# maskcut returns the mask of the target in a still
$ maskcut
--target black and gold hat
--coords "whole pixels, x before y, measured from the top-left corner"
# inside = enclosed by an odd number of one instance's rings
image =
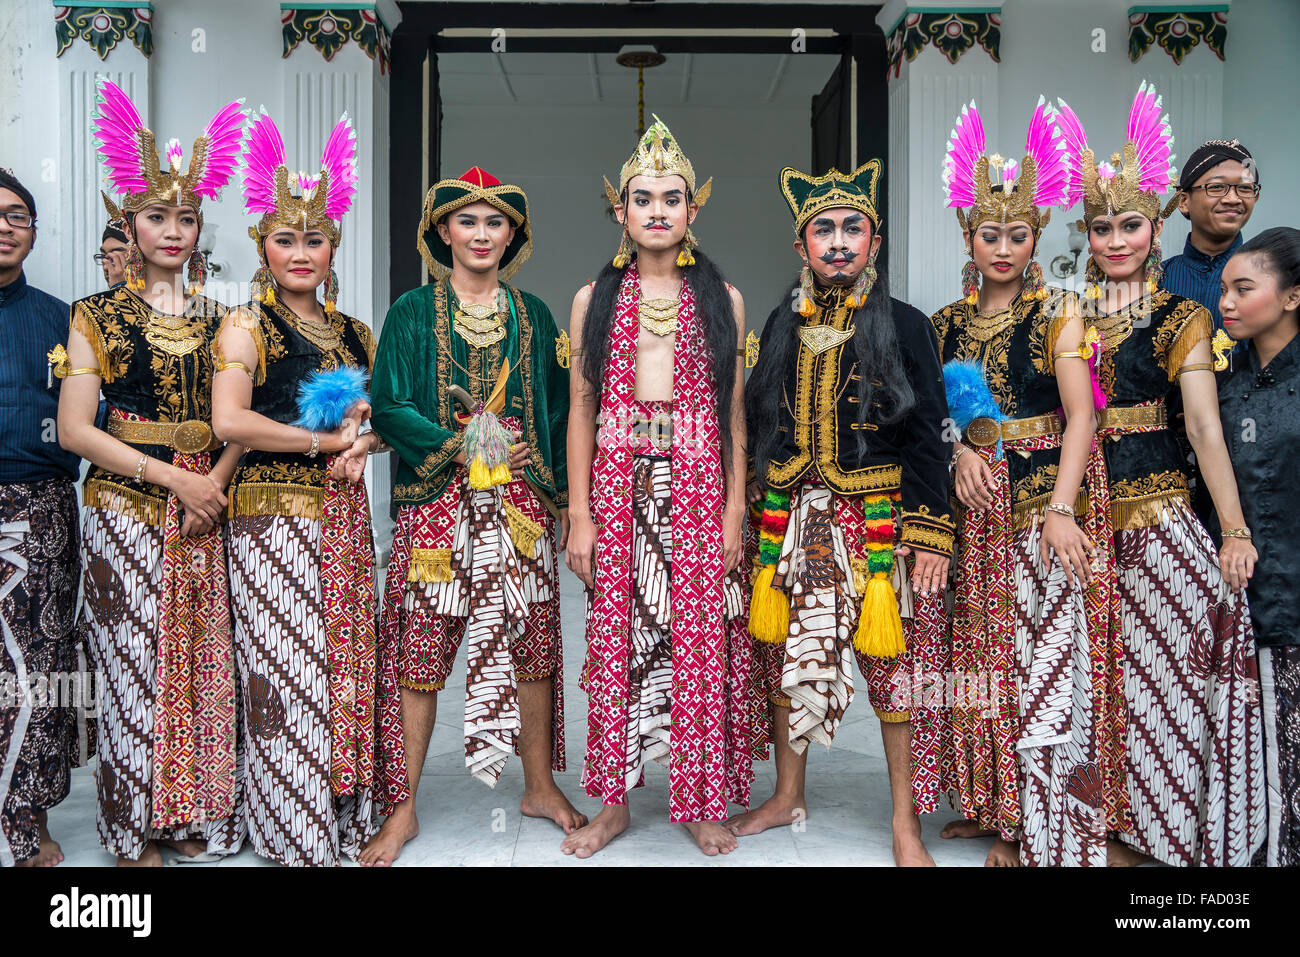
[[[782,169],[780,176],[780,186],[794,219],[795,232],[801,235],[804,227],[818,213],[829,208],[851,208],[864,213],[872,222],[874,228],[880,229],[880,218],[876,206],[877,192],[882,169],[880,159],[873,158],[849,174],[841,173],[833,168],[823,176],[813,176],[789,167]]]

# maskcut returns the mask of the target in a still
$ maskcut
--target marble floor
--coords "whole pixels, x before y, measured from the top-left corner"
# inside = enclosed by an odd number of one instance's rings
[[[631,794],[632,826],[597,856],[583,862],[560,853],[561,831],[550,822],[521,816],[522,774],[517,760],[510,761],[494,790],[470,778],[464,767],[462,735],[464,677],[463,654],[444,694],[442,712],[431,742],[419,797],[420,836],[407,845],[396,866],[441,865],[555,865],[559,866],[656,865],[686,866],[837,865],[892,866],[889,791],[878,725],[859,677],[856,698],[830,752],[815,745],[808,771],[809,818],[801,825],[743,838],[736,852],[710,859],[701,854],[683,827],[667,822],[667,770],[653,764],[647,773],[647,785]],[[556,777],[580,811],[594,816],[600,803],[582,794],[579,778],[586,733],[586,697],[576,685],[583,654],[581,585],[562,568],[562,598],[565,633],[566,713],[570,770]],[[114,859],[99,847],[95,832],[93,767],[75,770],[70,797],[50,812],[50,826],[70,865],[108,866]],[[992,839],[940,840],[939,829],[956,815],[946,809],[923,820],[925,841],[939,866],[981,865]],[[755,765],[755,804],[770,795],[775,776],[771,761]],[[256,866],[269,864],[247,849],[218,863],[191,866]],[[177,861],[173,852],[163,851],[168,864]]]

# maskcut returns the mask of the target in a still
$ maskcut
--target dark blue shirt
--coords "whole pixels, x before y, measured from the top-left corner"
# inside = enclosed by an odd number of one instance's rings
[[[1205,306],[1211,313],[1216,331],[1222,328],[1222,320],[1219,309],[1221,290],[1221,277],[1228,261],[1243,243],[1240,232],[1226,251],[1213,256],[1206,255],[1194,246],[1190,237],[1186,241],[1183,254],[1166,260],[1161,284],[1162,288],[1194,300]]]
[[[62,449],[57,441],[56,426],[60,380],[51,376],[47,355],[56,345],[67,343],[70,313],[68,304],[28,285],[22,272],[14,282],[0,288],[0,423],[0,483],[29,482],[58,477],[77,478],[80,461],[77,456]]]

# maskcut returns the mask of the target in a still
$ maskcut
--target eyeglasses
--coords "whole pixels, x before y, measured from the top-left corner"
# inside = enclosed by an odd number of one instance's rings
[[[1197,186],[1188,187],[1186,191],[1199,190],[1204,190],[1207,197],[1217,199],[1225,197],[1229,190],[1234,190],[1239,198],[1244,199],[1248,198],[1253,199],[1258,196],[1261,188],[1260,184],[1254,183],[1233,184],[1218,182]]]
[[[11,226],[24,229],[33,227],[35,222],[34,218],[29,212],[18,210],[8,210],[0,212],[0,216]]]
[[[106,260],[114,260],[118,257],[123,254],[124,250],[113,250],[107,253],[102,252],[98,252],[93,255],[93,261],[98,265],[102,266]]]

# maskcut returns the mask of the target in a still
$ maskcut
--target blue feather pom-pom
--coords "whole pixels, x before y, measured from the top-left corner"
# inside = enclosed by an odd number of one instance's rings
[[[1000,423],[1006,419],[985,380],[982,365],[972,360],[953,360],[943,366],[944,385],[950,414],[958,427],[963,433],[974,418],[986,417]]]
[[[299,416],[294,425],[315,431],[331,431],[339,427],[348,410],[360,401],[368,401],[367,382],[368,376],[365,370],[350,366],[341,366],[334,369],[320,369],[309,376],[299,387],[297,401]]]

